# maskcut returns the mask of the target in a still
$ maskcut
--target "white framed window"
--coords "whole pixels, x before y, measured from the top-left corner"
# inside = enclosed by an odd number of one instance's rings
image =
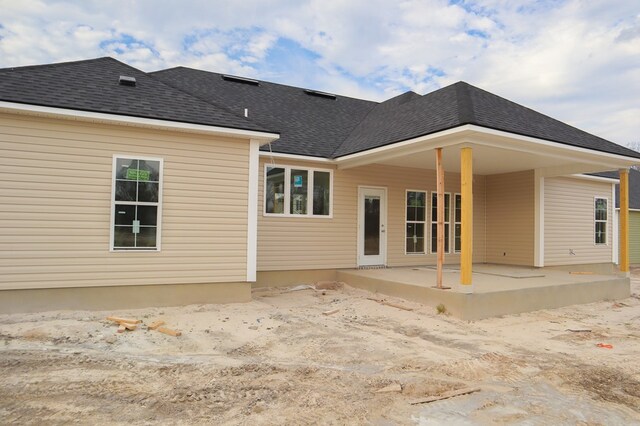
[[[332,217],[333,170],[292,166],[285,166],[269,164],[265,164],[264,179],[264,203],[263,216],[282,216],[328,218]]]
[[[424,254],[426,249],[425,247],[426,233],[427,195],[427,191],[406,190],[406,209],[405,244],[405,254]]]
[[[454,208],[453,212],[454,218],[453,217],[454,227],[454,253],[461,253],[461,194],[457,193],[454,196]]]
[[[433,254],[437,253],[437,192],[432,192],[431,203],[431,245],[430,252]],[[450,237],[451,197],[451,193],[444,193],[445,207],[445,221],[444,225],[445,249],[445,253],[451,253]]]
[[[119,155],[113,155],[111,211],[110,251],[160,251],[163,163],[163,159],[139,156]]]
[[[608,214],[608,198],[595,197],[594,208],[594,220],[595,224],[594,235],[594,241],[596,245],[603,245],[607,244],[607,236]]]

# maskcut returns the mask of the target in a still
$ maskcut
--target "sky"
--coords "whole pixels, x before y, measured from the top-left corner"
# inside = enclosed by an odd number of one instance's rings
[[[0,68],[111,56],[144,71],[183,66],[243,76],[366,99],[381,101],[410,90],[423,94],[462,80],[622,145],[640,144],[640,0],[431,0],[411,1],[353,0],[183,0],[179,1],[157,0],[0,0]]]

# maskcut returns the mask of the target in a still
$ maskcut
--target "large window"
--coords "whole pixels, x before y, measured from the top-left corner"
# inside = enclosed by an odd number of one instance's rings
[[[113,172],[111,250],[160,250],[160,219],[162,184],[162,159],[124,156],[114,156]]]
[[[607,198],[595,198],[595,244],[607,244],[607,227],[608,217]]]
[[[437,193],[432,191],[431,214],[431,253],[437,253]],[[445,214],[444,225],[445,253],[450,253],[450,236],[451,194],[449,193],[444,193],[445,207],[444,205]]]
[[[328,170],[286,166],[265,165],[264,208],[264,215],[302,216],[323,217],[331,217],[332,213],[331,197],[332,185],[332,171]]]
[[[427,193],[423,191],[406,191],[406,254],[425,254],[425,249],[426,214],[426,205]]]

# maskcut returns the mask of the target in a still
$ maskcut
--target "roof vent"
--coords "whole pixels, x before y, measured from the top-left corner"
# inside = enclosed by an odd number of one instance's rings
[[[240,83],[257,86],[261,83],[257,80],[241,77],[229,75],[222,75],[222,79],[229,81]]]
[[[130,86],[135,87],[136,85],[136,78],[130,76],[120,75],[119,80],[119,84],[125,86]]]
[[[309,95],[331,99],[336,99],[336,95],[334,94],[314,90],[304,89],[304,92]]]

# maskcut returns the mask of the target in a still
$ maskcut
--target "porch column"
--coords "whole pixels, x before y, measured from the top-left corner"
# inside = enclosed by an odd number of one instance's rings
[[[442,163],[442,148],[436,148],[436,170],[437,174],[436,178],[437,200],[437,280],[436,284],[437,288],[442,289],[443,270],[445,246],[444,235],[445,204],[444,187],[444,169]]]
[[[628,273],[629,271],[629,242],[628,238],[629,224],[629,207],[628,184],[628,179],[629,173],[628,169],[622,169],[619,171],[620,185],[620,221],[619,225],[620,229],[620,238],[619,267],[621,272]],[[615,211],[614,207],[611,211]]]
[[[473,192],[472,149],[468,147],[461,149],[461,262],[460,269],[461,267],[460,281],[461,285],[470,287],[472,283],[472,259],[473,237]]]

